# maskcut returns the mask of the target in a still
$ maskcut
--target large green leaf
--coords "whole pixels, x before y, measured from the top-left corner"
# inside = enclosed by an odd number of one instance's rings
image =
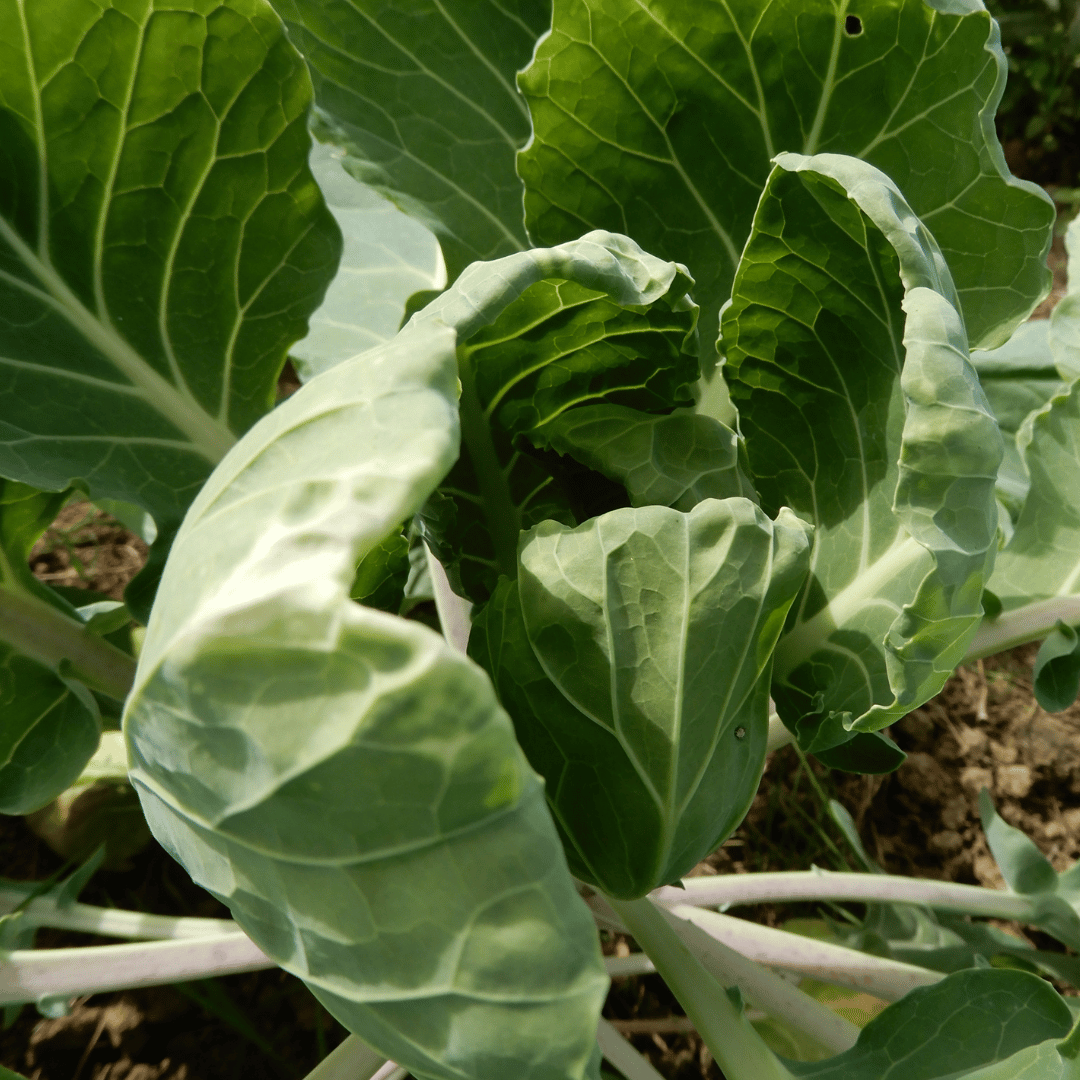
[[[1065,392],[1054,396],[1047,405],[1032,417],[1021,432],[1019,441],[1025,467],[1030,480],[1030,489],[1009,544],[1000,554],[988,586],[1001,600],[1005,611],[1030,608],[1034,618],[1040,606],[1051,607],[1072,598],[1076,623],[1080,621],[1080,500],[1076,497],[1080,489],[1080,379]],[[1051,614],[1047,626],[1052,626],[1058,615]],[[1074,623],[1064,610],[1061,615]]]
[[[864,1028],[855,1046],[837,1057],[813,1063],[786,1062],[788,1069],[797,1076],[822,1080],[984,1080],[1067,1080],[1078,1076],[1071,1045],[1062,1053],[1061,1042],[1072,1028],[1072,1015],[1064,1000],[1043,979],[1025,972],[983,969],[958,972],[932,986],[916,989],[878,1015]]]
[[[529,231],[538,243],[557,243],[593,227],[625,232],[656,254],[686,263],[696,280],[704,335],[711,335],[719,306],[726,301],[773,157],[779,152],[840,153],[861,157],[889,175],[940,243],[955,279],[970,340],[988,348],[1004,341],[1050,286],[1045,263],[1055,211],[1043,191],[1010,175],[994,130],[994,114],[1005,86],[1006,66],[995,25],[977,0],[555,0],[553,30],[519,80],[533,116],[535,138],[519,157]]]
[[[0,474],[51,490],[81,478],[95,495],[141,504],[163,524],[177,521],[215,464],[244,430],[269,409],[288,344],[301,335],[336,266],[341,239],[307,166],[310,80],[275,15],[262,0],[194,0],[180,8],[163,0],[61,0],[43,5],[0,0]]]
[[[763,765],[768,724],[771,653],[789,607],[804,580],[809,559],[809,528],[785,509],[774,523],[747,499],[704,500],[688,513],[657,506],[612,511],[573,530],[547,521],[523,536],[517,585],[507,581],[475,622],[469,650],[491,673],[531,762],[545,777],[549,801],[575,873],[617,897],[637,897],[686,873],[739,825],[757,789]]]
[[[351,0],[275,0],[275,5],[311,69],[320,116],[319,134],[347,150],[350,171],[426,224],[440,239],[451,281],[472,261],[499,257],[529,246],[524,229],[520,182],[514,171],[514,155],[530,134],[528,110],[514,86],[514,73],[529,61],[536,39],[550,26],[550,0]]]
[[[74,781],[99,744],[100,722],[98,704],[83,682],[122,700],[135,667],[131,658],[92,632],[72,606],[32,576],[27,564],[31,548],[56,515],[70,493],[44,493],[17,482],[0,480],[0,813],[27,813],[49,802]]]
[[[487,600],[500,573],[514,576],[519,532],[548,518],[572,525],[627,502],[623,488],[588,468],[546,450],[548,425],[575,410],[596,403],[622,404],[632,419],[635,409],[663,412],[691,403],[699,365],[689,346],[698,310],[685,294],[692,283],[681,266],[654,258],[625,237],[597,232],[557,248],[533,250],[468,268],[455,285],[412,319],[414,325],[446,324],[456,328],[462,391],[463,440],[467,450],[423,515],[425,535],[458,590],[475,602]]]
[[[782,154],[765,190],[723,321],[723,342],[755,484],[768,513],[786,504],[817,526],[810,578],[776,650],[774,695],[781,716],[809,749],[822,750],[848,739],[851,730],[872,731],[891,723],[935,694],[961,659],[981,617],[981,591],[996,548],[995,478],[1002,453],[1002,439],[974,373],[949,271],[936,245],[887,177],[858,159],[827,155],[811,158]]]
[[[438,240],[420,221],[405,214],[377,192],[347,173],[341,151],[317,142],[311,151],[311,169],[342,232],[344,243],[340,267],[319,309],[311,317],[309,334],[289,350],[302,378],[308,378],[341,361],[391,339],[400,328],[409,298],[415,293],[443,289],[446,275]]]
[[[998,495],[1003,507],[1013,520],[1019,515],[1031,484],[1022,460],[1018,437],[1027,419],[1063,389],[1062,377],[1055,363],[1051,341],[1051,325],[1049,320],[1032,320],[1018,328],[1008,342],[996,350],[972,352],[971,358],[992,410],[1005,438],[1005,455],[998,476]],[[1012,523],[1002,521],[1008,527]]]
[[[563,413],[547,423],[537,433],[544,443],[562,454],[567,454],[625,486],[632,506],[667,505],[686,512],[705,498],[745,497],[757,501],[750,482],[741,470],[739,441],[734,431],[711,417],[689,413],[670,415],[652,415],[617,405],[596,405],[577,408]]]
[[[247,434],[218,468],[195,501],[176,540],[147,633],[125,719],[132,769],[152,829],[201,884],[229,904],[236,919],[269,955],[300,977],[346,1026],[420,1077],[448,1080],[580,1080],[595,1073],[595,1031],[606,984],[592,921],[573,889],[542,792],[483,673],[427,628],[349,601],[356,565],[413,514],[451,465],[458,451],[455,333],[443,325],[411,327],[391,342],[317,376]]]

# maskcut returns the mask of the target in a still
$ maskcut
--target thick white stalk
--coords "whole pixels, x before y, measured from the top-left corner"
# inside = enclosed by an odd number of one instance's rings
[[[306,1076],[303,1080],[373,1080],[389,1064],[396,1068],[394,1064],[388,1062],[385,1056],[370,1048],[354,1035],[350,1035]]]
[[[34,1002],[42,998],[73,997],[143,986],[160,985],[221,975],[260,970],[277,966],[242,931],[231,934],[216,934],[207,938],[146,942],[130,944],[38,950],[19,950],[0,954],[0,1005]]]
[[[684,1008],[688,1016],[728,1080],[791,1080],[791,1076],[752,1027],[742,1011],[677,935],[672,925],[673,918],[647,899],[624,901],[607,898],[611,908],[652,959],[658,971]]]
[[[728,946],[677,910],[669,912],[675,932],[706,969],[724,986],[737,985],[751,1004],[794,1027],[834,1053],[841,1053],[855,1044],[860,1030],[855,1025],[780,977]],[[693,913],[697,909],[684,909]]]
[[[607,973],[612,977],[622,977],[654,973],[656,969],[650,958],[644,952],[637,952],[625,957],[617,957],[609,956],[604,958]]]
[[[636,1051],[630,1043],[606,1020],[601,1019],[598,1027],[597,1038],[603,1057],[627,1080],[664,1080],[661,1074],[656,1071],[649,1061]]]
[[[966,662],[986,657],[1026,643],[1043,639],[1051,633],[1059,620],[1070,626],[1080,625],[1080,596],[1060,596],[1036,602],[1005,612],[993,619],[984,619],[976,633],[964,658]]]
[[[692,923],[718,942],[759,963],[798,973],[831,984],[869,993],[886,1001],[897,1001],[914,988],[933,984],[944,978],[943,974],[914,965],[871,955],[833,943],[820,941],[777,929],[762,926],[705,909],[683,905],[669,909],[673,915]]]
[[[453,648],[462,653],[466,653],[471,627],[471,604],[453,592],[443,566],[425,545],[425,549],[429,571],[432,581],[436,608],[445,639]]]
[[[207,938],[214,935],[238,933],[237,923],[227,919],[161,916],[75,903],[62,904],[50,896],[31,899],[19,913],[25,924],[99,934],[105,936],[138,939],[174,939]],[[25,902],[28,891],[0,887],[0,915],[10,914]]]
[[[969,885],[880,874],[837,872],[815,869],[810,871],[740,874],[683,879],[683,887],[664,886],[649,894],[655,902],[666,907],[685,905],[708,907],[775,901],[817,900],[876,901],[917,904],[986,917],[1025,921],[1037,913],[1035,899],[1008,892]]]
[[[766,754],[771,753],[783,746],[796,742],[795,737],[783,723],[777,713],[770,713],[766,750]]]

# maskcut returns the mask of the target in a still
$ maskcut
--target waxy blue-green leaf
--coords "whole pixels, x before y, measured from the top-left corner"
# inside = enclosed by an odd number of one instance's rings
[[[124,722],[135,783],[154,833],[203,886],[221,898],[262,949],[305,982],[336,1017],[380,1052],[432,1080],[582,1080],[595,1074],[595,1031],[607,983],[591,918],[574,891],[538,780],[514,740],[513,729],[482,672],[430,629],[349,601],[356,566],[420,507],[459,453],[454,330],[434,324],[416,328],[313,379],[249,432],[220,465],[194,503],[175,542],[147,632]]]
[[[45,5],[0,0],[0,474],[55,491],[80,478],[93,494],[137,504],[151,511],[160,527],[177,522],[214,465],[273,401],[275,382],[290,342],[301,336],[336,267],[341,240],[308,168],[310,79],[276,16],[262,0],[194,0],[181,8],[161,0],[63,0]]]
[[[556,418],[591,404],[607,403],[660,412],[691,404],[699,367],[690,345],[698,311],[686,294],[692,283],[682,266],[654,258],[625,237],[597,231],[558,248],[534,250],[471,266],[451,288],[415,316],[409,325],[449,324],[458,332],[464,454],[423,514],[425,536],[449,574],[453,587],[475,603],[489,597],[500,573],[514,576],[519,532],[549,518],[571,525],[627,503],[622,487],[556,453],[533,450],[545,444],[544,429]]]
[[[1072,1059],[1076,1056],[1071,1045],[1061,1044],[1072,1028],[1072,1015],[1063,998],[1044,980],[1027,972],[978,969],[955,973],[935,985],[914,990],[867,1023],[854,1047],[835,1057],[817,1062],[785,1062],[791,1074],[816,1080],[1070,1080],[1080,1075]]]
[[[69,492],[43,493],[18,482],[0,480],[0,813],[25,814],[47,804],[75,780],[98,746],[101,724],[97,702],[80,678],[98,690],[123,699],[135,668],[131,658],[97,635],[71,605],[33,577],[27,564],[31,549],[68,498]]]
[[[766,512],[785,504],[817,526],[810,577],[777,648],[773,692],[781,716],[807,747],[826,749],[861,731],[882,729],[935,694],[962,658],[982,615],[981,593],[996,547],[995,477],[1002,454],[1001,437],[969,360],[959,302],[938,246],[886,176],[854,157],[781,155],[765,190],[722,325],[732,397],[739,408],[752,476]]]
[[[389,0],[275,0],[275,5],[311,70],[319,112],[318,135],[345,149],[351,172],[421,221],[439,237],[451,281],[472,261],[500,257],[529,246],[523,223],[521,184],[515,173],[514,156],[530,135],[528,109],[514,86],[514,74],[529,61],[536,39],[550,26],[551,0],[410,0],[405,4]]]
[[[659,506],[615,510],[572,530],[548,521],[522,536],[517,586],[506,582],[474,623],[469,652],[489,670],[532,764],[545,778],[548,798],[575,873],[615,896],[631,899],[682,876],[727,837],[744,816],[757,789],[764,762],[769,710],[768,693],[772,650],[792,600],[803,583],[809,559],[810,529],[786,509],[772,522],[748,499],[705,500],[686,513]]]
[[[1003,522],[1010,537],[1012,520],[1019,516],[1030,487],[1030,481],[1022,460],[1018,437],[1027,419],[1064,388],[1061,375],[1055,363],[1051,342],[1051,320],[1031,320],[1020,326],[1007,343],[993,351],[972,351],[971,358],[992,410],[1004,435],[1005,455],[997,477],[998,496],[1010,519]]]
[[[583,406],[560,414],[533,434],[533,440],[571,457],[625,486],[632,506],[667,505],[686,512],[705,498],[721,499],[740,495],[756,502],[756,496],[740,465],[739,439],[735,432],[712,417],[687,413],[658,416],[616,405]]]
[[[629,234],[650,251],[686,264],[697,281],[696,298],[702,306],[703,348],[709,349],[718,308],[726,301],[770,166],[779,152],[837,153],[861,157],[889,175],[937,238],[953,272],[971,342],[989,348],[1002,343],[1050,288],[1045,262],[1055,212],[1043,191],[1010,175],[994,130],[994,115],[1005,86],[1006,64],[995,25],[979,0],[555,0],[552,31],[519,81],[532,113],[535,137],[519,157],[529,232],[537,243],[557,243],[595,227]]]
[[[346,171],[341,150],[317,142],[311,151],[310,166],[328,205],[343,235],[341,264],[320,308],[309,318],[310,333],[289,350],[302,379],[307,379],[333,365],[391,339],[400,328],[409,298],[417,293],[443,289],[447,279],[439,243],[431,231]]]
[[[1062,378],[1070,382],[1080,378],[1080,218],[1074,218],[1066,233],[1065,242],[1068,257],[1067,264],[1067,292],[1058,302],[1050,316],[1051,332],[1051,347],[1054,359]]]
[[[1074,950],[1080,948],[1080,862],[1059,874],[1043,853],[1022,831],[1004,821],[997,812],[985,787],[979,795],[980,818],[990,850],[1009,888],[1016,893],[1035,897],[1039,902],[1038,909],[1031,921]]]
[[[410,575],[410,540],[406,531],[399,527],[374,548],[366,554],[357,567],[349,593],[350,598],[367,606],[395,614],[399,613],[404,596],[405,587]]]
[[[1037,702],[1046,712],[1061,712],[1075,702],[1080,691],[1080,636],[1073,628],[1058,620],[1054,630],[1040,645],[1033,668],[1033,687]]]
[[[1068,625],[1080,625],[1080,507],[1076,494],[1080,489],[1080,380],[1053,398],[1029,419],[1017,439],[1031,487],[1009,544],[999,554],[988,586],[999,598],[1007,618],[1001,621],[1015,627],[1015,633],[999,645],[1002,649],[1049,631],[1060,618]],[[984,632],[1010,633],[1006,630],[996,631],[991,621]]]

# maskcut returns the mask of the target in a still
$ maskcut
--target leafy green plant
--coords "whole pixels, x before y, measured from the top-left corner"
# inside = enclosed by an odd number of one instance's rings
[[[292,972],[355,1034],[311,1074],[463,1080],[597,1078],[601,1056],[631,1080],[656,1074],[599,1016],[609,973],[660,971],[728,1078],[1077,1076],[1078,1037],[1063,999],[1032,971],[1073,978],[1068,964],[1010,953],[973,916],[1024,919],[1078,948],[1080,924],[1072,871],[1059,876],[985,805],[983,821],[1009,890],[822,871],[681,880],[738,826],[759,784],[767,750],[790,740],[835,769],[883,773],[904,757],[882,730],[935,694],[959,662],[1046,637],[1040,674],[1055,704],[1075,693],[1075,627],[1080,624],[1077,296],[1067,296],[1042,334],[1018,330],[1048,289],[1052,202],[1008,172],[993,126],[1007,71],[996,25],[978,0],[632,3],[628,0],[328,4],[309,0],[31,4],[0,0],[0,673],[0,809],[25,814],[76,782],[121,708],[130,779],[154,835],[236,920],[169,920],[78,905],[76,882],[42,894],[5,883],[0,1002],[11,1004],[278,964]],[[76,607],[28,573],[26,556],[73,488],[154,519],[150,562],[120,604]],[[764,898],[874,902],[858,932],[824,942],[735,920],[709,908]],[[774,965],[841,986],[869,985],[893,1004],[861,1029],[769,970]],[[41,924],[145,939],[92,950],[33,950]],[[788,1027],[816,1061],[779,1058],[754,1028],[746,1002]],[[603,959],[595,925],[631,933],[645,953]],[[305,385],[274,407],[274,383],[290,353]],[[432,598],[442,633],[405,617]],[[954,959],[918,954],[923,929]]]

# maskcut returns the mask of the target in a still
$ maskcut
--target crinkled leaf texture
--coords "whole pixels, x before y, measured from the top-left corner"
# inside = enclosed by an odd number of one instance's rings
[[[1047,333],[1049,354],[1065,383],[1058,386],[1058,392],[1024,420],[1015,438],[1028,492],[1010,541],[1000,554],[989,587],[1000,599],[1005,613],[1028,609],[1033,627],[1052,625],[1061,616],[1069,626],[1080,625],[1080,505],[1076,496],[1080,488],[1080,222],[1074,221],[1069,230],[1069,291],[1053,310]]]
[[[817,526],[810,576],[777,648],[773,690],[779,713],[807,749],[826,751],[859,732],[881,729],[933,696],[960,660],[982,617],[981,593],[996,547],[995,477],[1002,454],[1002,439],[971,365],[956,293],[940,249],[887,177],[860,160],[832,155],[781,155],[762,198],[722,325],[732,396],[739,408],[753,478],[766,512],[785,504]]]
[[[988,586],[1000,599],[1005,613],[1028,607],[1038,626],[1038,610],[1058,611],[1062,602],[1072,601],[1080,623],[1080,533],[1080,506],[1076,497],[1080,487],[1080,379],[1030,417],[1017,438],[1031,487],[1009,544],[1000,552]],[[1051,624],[1059,616],[1050,614]]]
[[[418,219],[407,215],[373,189],[351,176],[345,167],[343,150],[316,142],[310,156],[311,169],[343,234],[343,249],[340,267],[319,309],[310,317],[308,335],[291,348],[290,355],[304,380],[348,358],[391,339],[400,328],[410,296],[444,288],[447,274],[437,239]]]
[[[854,1047],[835,1057],[812,1063],[785,1062],[794,1076],[828,1080],[1072,1080],[1080,1075],[1071,1041],[1063,1043],[1073,1024],[1069,1007],[1047,982],[1027,972],[980,969],[958,972],[932,986],[914,990],[867,1023]]]
[[[43,5],[0,0],[0,474],[55,491],[80,478],[94,495],[138,504],[153,513],[160,527],[176,523],[215,465],[243,431],[270,408],[288,344],[302,335],[336,268],[341,238],[308,168],[310,79],[274,12],[261,0],[195,0],[181,7],[159,0],[61,0]]]
[[[726,301],[773,157],[779,152],[838,153],[861,157],[889,175],[935,235],[953,272],[971,340],[989,348],[1003,342],[1050,287],[1045,263],[1055,212],[1045,192],[1010,175],[994,130],[994,115],[1006,82],[1006,63],[996,26],[979,0],[731,0],[555,0],[553,28],[519,81],[533,116],[535,137],[519,157],[529,232],[538,243],[555,243],[593,227],[628,233],[654,253],[686,263],[697,282],[703,334],[715,328],[716,310]],[[849,34],[846,20],[856,17],[861,33]]]
[[[626,237],[597,231],[557,248],[537,249],[470,267],[450,289],[412,319],[415,326],[441,322],[458,330],[464,453],[422,515],[425,537],[445,567],[455,589],[475,603],[488,599],[501,572],[512,576],[519,532],[549,518],[571,526],[628,502],[624,487],[605,478],[613,473],[544,450],[552,423],[594,403],[619,404],[629,420],[691,404],[699,366],[690,346],[698,309],[686,295],[692,283],[682,266],[652,257]]]
[[[530,135],[528,110],[514,86],[514,74],[529,61],[535,41],[550,25],[550,0],[409,0],[275,0],[275,5],[311,69],[319,112],[318,134],[347,150],[350,171],[427,225],[440,239],[451,281],[473,260],[496,258],[527,247],[519,181],[514,170],[514,155]]]
[[[1000,520],[1004,535],[1011,538],[1014,520],[1019,516],[1030,487],[1030,479],[1023,463],[1019,439],[1028,418],[1064,389],[1062,378],[1054,360],[1051,338],[1051,320],[1041,319],[1030,321],[1020,326],[1007,343],[996,350],[972,352],[971,359],[1004,438],[1005,456],[999,471],[997,485],[998,499],[1007,514]]]
[[[682,876],[729,835],[744,816],[761,780],[768,726],[771,653],[789,606],[803,583],[809,560],[810,528],[784,509],[774,523],[748,499],[704,500],[687,513],[660,506],[615,510],[573,530],[548,521],[522,536],[518,582],[504,581],[474,623],[469,652],[489,670],[531,762],[545,777],[548,798],[575,873],[615,896],[631,899]]]
[[[741,465],[739,440],[735,432],[712,417],[688,413],[654,416],[616,405],[596,405],[577,408],[561,414],[541,428],[537,436],[555,451],[569,455],[624,486],[633,506],[664,505],[687,511],[704,499],[742,496],[757,502],[756,494]]]
[[[348,600],[356,565],[417,509],[449,468],[459,449],[454,332],[438,324],[407,330],[390,343],[316,377],[252,430],[217,469],[186,517],[164,576],[125,717],[132,776],[155,834],[201,884],[228,903],[236,919],[266,952],[303,980],[345,1026],[419,1076],[444,1080],[564,1080],[595,1075],[595,1030],[606,985],[594,927],[572,884],[541,790],[483,673],[428,629]]]

